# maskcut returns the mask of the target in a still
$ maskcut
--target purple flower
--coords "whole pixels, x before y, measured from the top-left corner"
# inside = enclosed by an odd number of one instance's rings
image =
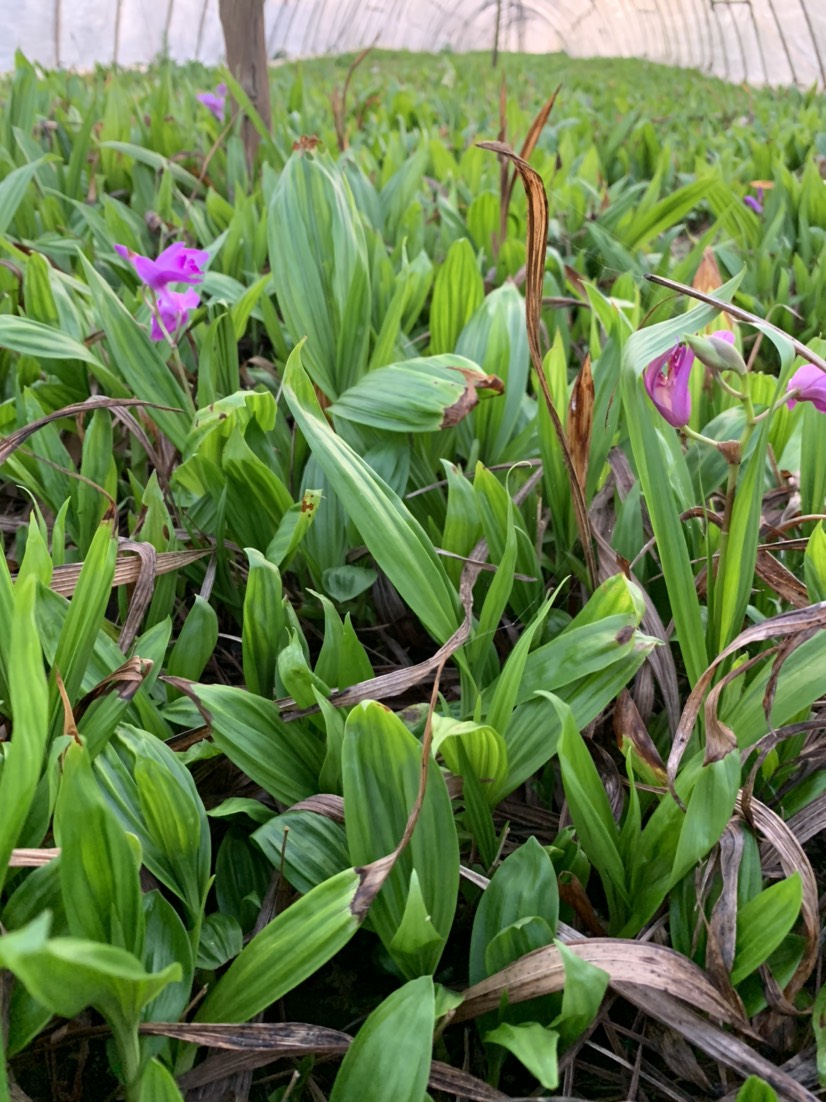
[[[763,211],[763,188],[758,188],[756,197],[751,195],[744,196],[743,201],[755,214],[762,215]]]
[[[811,364],[804,364],[794,373],[787,386],[788,391],[798,390],[796,397],[788,399],[788,405],[791,409],[800,401],[810,401],[819,412],[826,413],[826,372]]]
[[[679,344],[649,363],[644,372],[644,383],[649,396],[658,411],[668,423],[677,428],[685,426],[689,421],[691,410],[691,400],[689,392],[689,378],[695,355],[685,344]]]
[[[186,247],[182,242],[176,242],[168,247],[154,260],[136,253],[121,244],[113,246],[118,254],[131,261],[141,281],[156,292],[162,291],[171,283],[197,284],[203,280],[203,268],[209,257],[208,251]]]
[[[216,88],[214,93],[207,92],[198,94],[195,98],[204,105],[212,113],[219,123],[223,123],[225,112],[225,104],[227,93],[227,85],[221,82]]]
[[[167,335],[174,340],[179,330],[188,324],[190,312],[200,304],[200,297],[197,292],[191,289],[184,292],[175,292],[164,288],[158,293],[152,319],[151,338],[156,341],[165,340]]]

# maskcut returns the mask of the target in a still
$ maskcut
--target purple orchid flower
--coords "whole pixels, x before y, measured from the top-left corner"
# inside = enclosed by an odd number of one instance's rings
[[[674,427],[681,428],[688,424],[691,412],[691,399],[689,389],[689,378],[695,358],[694,352],[684,343],[680,343],[649,363],[644,372],[644,385],[653,404],[666,421]],[[734,344],[734,334],[725,329],[711,334],[712,339]]]
[[[763,211],[763,199],[764,193],[763,188],[757,188],[757,196],[747,195],[743,197],[743,201],[756,215],[762,215]]]
[[[150,337],[157,342],[166,339],[167,335],[174,340],[178,332],[188,324],[191,311],[199,305],[200,297],[196,291],[189,289],[184,292],[175,292],[164,288],[159,293],[156,300],[156,307],[153,313]]]
[[[196,99],[204,105],[212,113],[219,123],[223,123],[225,114],[225,104],[227,93],[227,87],[225,83],[221,83],[217,85],[214,93],[207,92],[197,94]]]
[[[691,410],[691,400],[689,392],[689,378],[694,359],[694,353],[685,345],[680,343],[649,363],[644,372],[644,383],[648,394],[655,407],[668,423],[677,428],[684,427],[689,421]]]
[[[787,389],[799,391],[797,396],[788,400],[788,407],[793,408],[799,401],[810,401],[819,412],[826,413],[826,372],[812,364],[805,364],[797,370],[789,381]]]
[[[172,283],[198,284],[203,280],[203,267],[209,259],[208,251],[186,247],[182,242],[176,242],[165,249],[156,260],[143,256],[120,244],[114,246],[116,252],[132,263],[141,281],[153,290],[159,292]]]

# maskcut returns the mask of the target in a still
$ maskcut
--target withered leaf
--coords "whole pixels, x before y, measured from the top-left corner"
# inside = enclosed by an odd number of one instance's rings
[[[539,382],[545,404],[566,465],[580,540],[592,587],[596,589],[598,572],[587,508],[581,486],[576,474],[564,428],[552,398],[543,367],[540,338],[541,314],[548,231],[548,201],[541,175],[503,142],[479,142],[478,146],[496,153],[512,162],[521,178],[526,194],[528,206],[525,281],[527,335],[531,360]]]
[[[588,469],[593,423],[595,390],[591,364],[590,355],[586,355],[572,391],[568,409],[567,434],[573,468],[584,496]]]
[[[82,402],[70,404],[23,426],[7,436],[0,441],[0,464],[5,463],[13,452],[42,427],[56,420],[81,414],[98,409],[114,409],[128,407],[142,407],[171,412],[182,412],[176,407],[171,407],[135,398],[115,398],[103,396],[93,396]]]
[[[685,706],[676,731],[667,765],[669,783],[673,785],[681,759],[690,738],[705,695],[720,664],[740,649],[752,643],[761,642],[774,638],[787,638],[791,636],[800,636],[814,629],[822,629],[826,624],[826,601],[802,609],[790,611],[767,619],[744,630],[716,657],[696,683]],[[716,752],[720,747],[711,746],[711,753]]]

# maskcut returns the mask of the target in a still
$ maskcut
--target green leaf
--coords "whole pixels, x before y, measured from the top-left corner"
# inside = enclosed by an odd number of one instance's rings
[[[625,911],[628,901],[625,871],[619,849],[619,833],[601,780],[584,740],[576,727],[569,707],[548,693],[563,723],[558,749],[563,785],[572,821],[588,858],[601,875],[613,921],[617,921]]]
[[[129,388],[84,345],[65,332],[34,319],[0,314],[0,347],[5,347],[23,355],[34,356],[39,359],[77,361],[90,365],[94,375],[112,397],[129,397]]]
[[[435,355],[453,352],[460,334],[484,299],[484,285],[473,249],[467,238],[460,238],[451,245],[444,263],[436,274],[430,312],[430,352]]]
[[[103,523],[96,533],[83,564],[61,631],[52,666],[60,672],[70,702],[74,703],[77,699],[93,653],[111,595],[118,546],[109,523]],[[56,687],[52,690],[52,724],[63,715]]]
[[[575,954],[561,941],[555,939],[554,943],[561,957],[565,972],[565,982],[561,1010],[556,1020],[552,1023],[558,1030],[563,1044],[568,1046],[595,1020],[610,980],[608,973]]]
[[[177,1086],[171,1072],[157,1059],[152,1059],[141,1075],[140,1092],[137,1096],[137,1102],[183,1102],[183,1097]]]
[[[468,721],[459,721],[433,715],[433,754],[441,753],[446,765],[454,774],[464,775],[457,743],[461,743],[468,763],[479,781],[487,800],[492,803],[507,773],[507,750],[504,740],[490,724],[479,724]]]
[[[823,527],[823,523],[819,522],[814,528],[808,541],[804,558],[804,575],[809,601],[813,603],[826,600],[826,532]]]
[[[815,1038],[817,1050],[817,1063],[818,1081],[822,1087],[826,1082],[826,985],[822,985],[818,991],[812,1007],[812,1026]]]
[[[758,1076],[749,1076],[745,1081],[736,1096],[735,1102],[778,1102],[778,1095],[771,1086]]]
[[[197,680],[201,675],[214,650],[218,637],[218,619],[217,614],[210,604],[201,597],[196,595],[168,659],[167,672],[171,675],[191,680]]]
[[[350,861],[346,837],[343,826],[322,815],[309,811],[288,811],[271,819],[255,831],[252,836],[274,868],[282,870],[289,883],[299,892],[305,893],[349,867]]]
[[[205,917],[202,925],[196,960],[197,967],[212,970],[219,968],[238,955],[243,946],[243,932],[237,919],[230,915],[218,912]]]
[[[778,947],[794,925],[800,912],[802,897],[802,879],[796,871],[793,875],[765,889],[738,909],[737,920],[737,939],[735,956],[731,974],[732,984],[737,984],[764,963]]]
[[[361,879],[355,869],[349,868],[320,884],[283,911],[247,944],[227,971],[209,992],[195,1017],[198,1022],[244,1022],[265,1009],[303,981],[336,954],[350,939],[360,924],[353,908]]]
[[[86,749],[72,741],[63,756],[63,774],[55,816],[55,839],[61,850],[60,873],[63,898],[71,935],[121,947],[140,958],[143,952],[144,932],[144,914],[139,880],[140,850],[133,846],[112,812],[103,799]]]
[[[433,982],[428,975],[409,982],[382,1002],[368,1017],[345,1055],[330,1096],[330,1102],[422,1102],[429,1078],[435,1020],[435,1002]]]
[[[306,359],[308,374],[331,400],[356,382],[366,370],[370,329],[370,272],[364,233],[348,182],[337,164],[327,156],[297,153],[290,158],[280,176],[269,206],[269,251],[273,285],[287,328],[296,337],[308,336]]]
[[[261,698],[234,686],[214,685],[198,685],[194,690],[200,702],[210,715],[213,735],[216,744],[233,763],[280,802],[289,806],[318,791],[318,775],[322,760],[322,750],[315,737],[302,725],[295,723],[289,726],[281,719],[278,706],[272,701]]]
[[[358,867],[391,853],[399,842],[418,791],[421,766],[421,745],[394,714],[375,701],[357,705],[347,718],[342,760],[345,823],[351,860]],[[415,868],[427,914],[440,939],[411,959],[409,952],[396,961],[407,975],[434,971],[451,928],[457,899],[459,867],[459,849],[450,801],[442,774],[432,758],[428,764],[428,780],[424,803],[409,845],[401,854],[371,908],[371,922],[389,951],[406,912],[412,873]]]
[[[98,1010],[114,1029],[123,1043],[126,1034],[135,1030],[142,1008],[159,994],[167,984],[181,978],[180,964],[173,964],[156,974],[147,973],[134,956],[122,948],[71,937],[47,938],[50,917],[45,913],[28,926],[0,938],[0,963],[17,977],[37,1000],[57,1015],[70,1019],[89,1006]]]
[[[546,1090],[555,1090],[559,1081],[557,1055],[559,1036],[557,1032],[536,1022],[515,1025],[503,1023],[493,1030],[486,1032],[483,1039],[488,1044],[498,1044],[510,1051],[530,1072]]]
[[[298,345],[291,354],[284,377],[284,392],[291,410],[315,457],[355,524],[377,563],[428,630],[440,642],[445,642],[460,625],[457,595],[447,577],[431,541],[396,493],[382,481],[350,446],[333,432],[323,415],[301,361],[302,346]]]
[[[138,728],[123,724],[95,760],[95,770],[105,796],[124,828],[139,839],[146,867],[187,905],[191,928],[199,922],[209,881],[211,844],[206,813],[192,777],[175,753],[159,739]]]
[[[488,947],[499,934],[521,920],[539,916],[548,928],[549,944],[555,934],[558,918],[558,894],[556,874],[548,854],[535,838],[531,837],[504,860],[494,874],[481,899],[474,918],[470,944],[469,979],[471,984],[476,984],[491,974],[484,962]]]
[[[0,887],[5,879],[8,862],[30,809],[41,773],[48,737],[48,693],[35,615],[37,580],[32,577],[16,584],[13,596],[13,607],[9,609],[7,600],[2,600],[6,612],[11,614],[6,623],[9,634],[7,665],[9,700],[14,725],[10,742],[6,746],[0,778],[0,806],[4,809],[0,819]],[[8,578],[7,569],[0,568],[0,574]]]
[[[353,387],[343,392],[330,408],[330,413],[362,425],[397,433],[432,432],[453,426],[469,413],[480,398],[496,393],[495,387],[490,385],[490,378],[481,371],[477,364],[461,356],[444,354],[387,365],[372,371]],[[404,394],[404,402],[399,401],[399,394]]]
[[[534,915],[518,919],[498,932],[489,943],[484,953],[484,964],[487,975],[493,975],[515,961],[538,949],[551,944],[553,940],[553,931],[547,922],[542,918]]]
[[[280,571],[255,548],[246,548],[249,570],[244,599],[242,637],[242,658],[245,683],[250,692],[262,697],[271,698],[274,692],[278,652],[285,641],[284,636],[286,621],[282,603],[283,595]]]
[[[8,173],[0,184],[0,235],[5,234],[9,228],[26,193],[29,184],[43,165],[48,162],[49,158],[44,156],[32,162],[22,165]]]

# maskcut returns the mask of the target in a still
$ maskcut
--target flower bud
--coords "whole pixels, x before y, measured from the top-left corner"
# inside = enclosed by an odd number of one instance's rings
[[[690,336],[684,337],[684,341],[692,350],[699,361],[714,371],[733,371],[740,375],[747,375],[747,367],[741,355],[734,345],[734,336],[730,331],[722,330],[710,337]]]

